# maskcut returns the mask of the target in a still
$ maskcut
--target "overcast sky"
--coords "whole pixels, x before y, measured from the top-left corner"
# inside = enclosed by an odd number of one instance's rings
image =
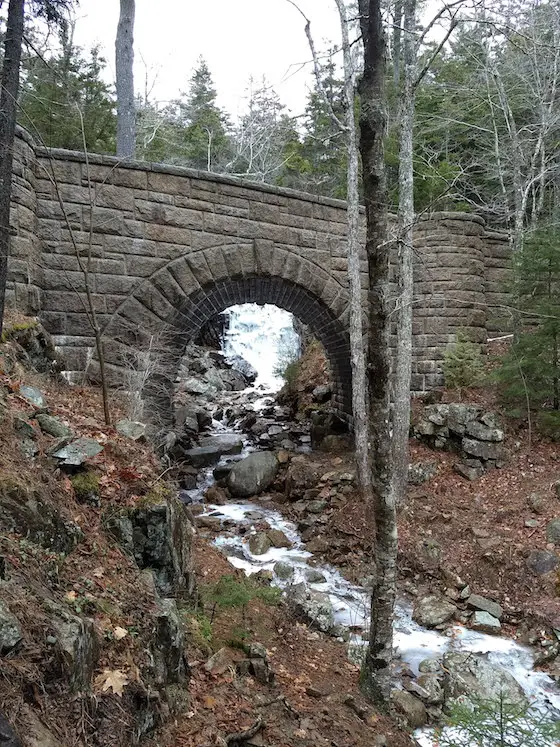
[[[259,78],[264,74],[293,114],[300,114],[305,106],[306,94],[311,82],[311,69],[308,63],[301,69],[302,63],[309,62],[310,55],[305,35],[303,17],[285,0],[190,0],[136,0],[135,41],[135,89],[143,94],[146,73],[149,87],[153,85],[152,98],[165,102],[177,96],[180,90],[187,90],[190,76],[199,56],[203,55],[208,63],[216,85],[220,104],[234,115],[241,109],[249,75]],[[108,62],[110,80],[114,82],[114,43],[119,13],[119,0],[81,0],[77,10],[75,42],[81,46],[101,45]],[[335,0],[299,0],[299,5],[310,19],[313,34],[318,48],[326,49],[329,41],[337,43],[340,35]]]

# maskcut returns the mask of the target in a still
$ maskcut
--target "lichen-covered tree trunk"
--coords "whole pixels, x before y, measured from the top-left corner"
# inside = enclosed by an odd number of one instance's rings
[[[414,33],[416,26],[416,0],[404,0],[403,80],[400,112],[399,163],[399,188],[396,273],[398,286],[396,343],[393,415],[393,451],[395,470],[395,490],[400,501],[404,498],[408,474],[412,342],[413,296],[413,235],[414,213],[413,150],[413,133],[415,109],[416,45]]]
[[[4,45],[4,56],[2,68],[0,100],[0,336],[2,331],[4,312],[9,248],[13,153],[15,136],[17,100],[19,89],[21,55],[24,25],[24,0],[9,0],[8,14]]]
[[[124,158],[133,158],[135,153],[136,139],[135,105],[134,92],[133,65],[134,56],[133,41],[135,10],[135,0],[120,0],[120,16],[117,31],[115,47],[116,55],[116,82],[117,104],[117,156]]]
[[[389,280],[389,244],[387,240],[387,207],[383,141],[386,122],[384,81],[386,44],[382,21],[380,0],[358,0],[364,48],[364,71],[359,87],[361,111],[360,116],[360,147],[363,169],[363,186],[367,225],[366,248],[369,277],[369,305],[368,367],[373,501],[376,526],[376,577],[372,592],[370,637],[362,673],[362,687],[367,696],[379,703],[387,702],[390,692],[390,668],[393,652],[393,621],[396,587],[397,532],[390,418],[390,363],[388,302]]]
[[[359,164],[358,141],[354,104],[356,83],[348,29],[348,16],[345,0],[336,0],[341,26],[344,69],[345,122],[346,128],[345,132],[348,162],[347,167],[347,215],[348,231],[347,250],[350,299],[350,334],[352,377],[352,408],[354,423],[355,449],[358,480],[359,488],[366,499],[370,498],[371,484],[369,453],[369,432],[367,412],[367,383],[363,329],[362,290],[361,286],[359,228],[360,213],[359,190]]]

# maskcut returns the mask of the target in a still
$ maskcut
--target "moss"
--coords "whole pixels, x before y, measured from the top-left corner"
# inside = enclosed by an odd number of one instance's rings
[[[139,508],[143,508],[164,503],[166,503],[174,494],[169,484],[162,482],[156,482],[147,493],[140,498],[136,505]]]
[[[19,322],[11,324],[5,328],[2,334],[1,341],[3,343],[18,336],[16,335],[21,332],[36,328],[38,326],[38,322],[32,319],[31,320]]]
[[[98,497],[99,493],[99,477],[94,471],[89,470],[77,474],[70,478],[75,494],[77,500],[81,502],[86,500],[93,495]]]

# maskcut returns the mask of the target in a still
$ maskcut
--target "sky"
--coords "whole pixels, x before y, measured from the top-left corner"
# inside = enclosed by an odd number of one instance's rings
[[[264,74],[294,116],[304,111],[307,92],[312,83],[309,48],[304,31],[304,18],[285,0],[136,0],[135,39],[135,89],[143,95],[147,84],[152,99],[165,103],[188,89],[189,78],[200,54],[207,60],[218,92],[218,103],[235,117],[242,110],[250,75],[260,80]],[[87,47],[99,43],[108,62],[108,80],[114,82],[114,45],[119,13],[119,0],[80,0],[76,13],[75,44]],[[325,50],[340,39],[338,16],[334,0],[299,0],[298,4],[311,21],[311,28],[318,50]]]

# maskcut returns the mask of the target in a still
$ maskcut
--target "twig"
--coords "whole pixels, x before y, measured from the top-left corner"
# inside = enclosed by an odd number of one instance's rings
[[[234,733],[227,735],[224,740],[226,745],[233,745],[241,743],[250,739],[254,736],[264,727],[265,723],[262,717],[260,715],[254,725],[245,731]]]

